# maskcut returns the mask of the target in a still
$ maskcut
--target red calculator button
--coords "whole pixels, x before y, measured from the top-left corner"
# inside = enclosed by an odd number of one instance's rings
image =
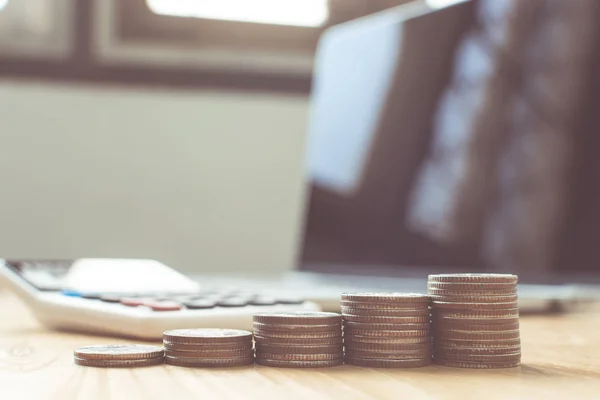
[[[147,305],[145,304],[152,300],[149,298],[142,298],[124,297],[120,299],[120,303],[126,306],[134,307]]]
[[[143,304],[149,307],[154,311],[176,311],[181,309],[182,305],[179,303],[175,301],[147,301]]]

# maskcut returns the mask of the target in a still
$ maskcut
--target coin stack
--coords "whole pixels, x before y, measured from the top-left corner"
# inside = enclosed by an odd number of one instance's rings
[[[96,345],[78,348],[74,352],[74,364],[91,367],[116,368],[121,367],[125,368],[142,367],[163,364],[164,352],[162,347],[143,345]]]
[[[256,347],[256,363],[261,365],[275,367],[308,368],[337,366],[343,363],[342,335],[341,318],[340,314],[321,312],[291,312],[289,313],[260,313],[254,315],[254,335]]]
[[[508,274],[449,274],[445,275],[429,275],[428,291],[432,299],[432,316],[434,343],[434,360],[436,364],[453,367],[470,368],[501,368],[514,367],[520,364],[521,354],[519,324],[519,314],[517,306],[517,276]]]
[[[357,293],[342,295],[341,303],[344,334],[345,362],[350,365],[369,367],[393,367],[398,368],[421,367],[432,364],[432,351],[430,321],[429,296],[422,294],[390,293]]]
[[[186,367],[232,367],[250,365],[254,361],[252,337],[252,333],[248,331],[227,329],[180,329],[163,332],[163,341],[165,348],[165,364]]]

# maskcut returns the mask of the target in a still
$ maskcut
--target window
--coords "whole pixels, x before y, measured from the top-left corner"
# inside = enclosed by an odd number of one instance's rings
[[[252,1],[242,0],[147,0],[147,4],[152,11],[157,14],[176,16],[258,23],[296,26],[317,27],[322,26],[327,20],[329,16],[328,0],[256,0]]]
[[[6,6],[8,2],[8,0],[0,0],[0,11],[2,11]]]

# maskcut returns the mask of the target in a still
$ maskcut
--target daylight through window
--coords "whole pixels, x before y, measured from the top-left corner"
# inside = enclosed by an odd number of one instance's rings
[[[152,11],[157,14],[186,17],[190,17],[247,22],[270,24],[315,27],[323,25],[329,17],[328,0],[147,0],[147,4]]]

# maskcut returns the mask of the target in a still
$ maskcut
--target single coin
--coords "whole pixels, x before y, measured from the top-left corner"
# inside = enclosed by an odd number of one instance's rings
[[[487,296],[470,296],[466,295],[452,296],[443,296],[431,295],[432,301],[437,302],[456,302],[463,303],[467,302],[476,303],[500,303],[517,302],[517,295]]]
[[[442,357],[446,355],[449,356],[457,354],[465,354],[502,355],[520,353],[521,351],[521,345],[506,347],[485,348],[471,347],[449,347],[435,346],[435,352]]]
[[[479,282],[500,283],[512,283],[516,284],[519,276],[510,274],[491,274],[469,273],[462,273],[460,274],[441,274],[429,275],[428,282],[446,282],[475,283]]]
[[[343,348],[342,344],[331,345],[327,346],[299,346],[281,345],[261,344],[257,344],[256,350],[259,352],[281,354],[312,354],[335,353],[341,353]]]
[[[418,303],[429,303],[429,296],[425,294],[411,293],[344,293],[341,297],[341,301],[346,301],[364,303],[409,303],[413,304]]]
[[[435,300],[437,301],[432,301],[432,308],[433,310],[441,308],[445,309],[466,310],[464,311],[481,310],[485,310],[510,309],[518,308],[517,301],[505,302],[491,302],[487,303],[479,302],[458,302],[439,301]]]
[[[345,330],[348,329],[353,330],[351,329],[382,330],[392,330],[396,331],[401,330],[426,330],[430,329],[430,322],[415,324],[389,324],[367,323],[354,322],[348,321],[344,321],[343,325]]]
[[[500,340],[493,339],[487,340],[477,340],[443,339],[438,337],[434,337],[434,347],[437,348],[443,347],[448,348],[448,347],[471,348],[501,348],[513,346],[520,346],[521,343],[520,338]]]
[[[341,330],[341,322],[339,323],[328,325],[299,325],[277,324],[267,324],[256,322],[254,322],[254,330],[266,331],[281,332],[302,332],[306,333],[317,332],[336,332]]]
[[[194,344],[201,344],[205,343],[209,344],[216,343],[229,343],[244,342],[252,339],[252,332],[243,330],[225,329],[179,329],[177,330],[171,330],[164,332],[163,337],[164,341],[171,343]]]
[[[504,325],[519,324],[519,317],[513,317],[489,318],[467,318],[445,317],[436,316],[431,318],[434,324],[453,325]]]
[[[429,288],[428,291],[429,295],[434,296],[438,296],[459,297],[463,296],[472,297],[478,297],[483,296],[483,297],[506,296],[517,296],[517,291],[516,286],[515,288],[502,290],[456,290],[445,289]]]
[[[409,352],[413,351],[418,352],[430,351],[434,348],[431,342],[417,343],[410,343],[390,344],[368,343],[352,342],[348,342],[344,345],[346,349],[350,349],[358,351],[375,352],[373,353],[384,352],[402,352],[404,351]]]
[[[256,355],[256,359],[280,360],[281,361],[321,361],[338,360],[343,358],[343,353],[315,354],[290,354],[272,353],[268,353],[262,352],[257,350]]]
[[[197,351],[188,351],[166,350],[166,356],[175,357],[204,359],[205,358],[211,359],[232,358],[243,358],[252,357],[254,353],[254,349],[248,349],[244,350],[221,350],[213,351],[215,350]]]
[[[431,350],[422,351],[386,352],[376,352],[355,350],[349,349],[345,349],[345,357],[352,357],[372,359],[422,359],[427,358],[431,359],[433,356],[433,351]]]
[[[459,282],[434,282],[430,281],[428,284],[428,288],[448,290],[460,290],[471,291],[484,290],[488,291],[497,290],[511,290],[517,287],[516,283],[504,283],[482,282],[469,283]]]
[[[338,366],[343,364],[343,360],[344,359],[340,358],[335,360],[319,361],[287,361],[264,359],[256,359],[256,364],[263,366],[283,368],[314,368],[333,367]]]
[[[519,312],[518,308],[508,309],[484,310],[456,310],[440,308],[432,309],[432,318],[463,318],[486,319],[497,319],[504,318],[519,317]]]
[[[217,368],[234,367],[250,365],[254,363],[254,359],[250,357],[234,359],[205,359],[187,358],[166,356],[164,360],[166,364],[170,365],[183,367],[212,368]]]
[[[256,329],[254,330],[254,334],[261,337],[266,338],[280,338],[303,339],[307,339],[311,338],[318,339],[329,338],[342,337],[342,332],[341,327],[339,330],[331,332],[316,332],[310,333],[306,332],[284,331],[268,331]]]
[[[445,331],[442,336],[438,335],[438,337],[445,339],[454,339],[477,340],[497,340],[516,339],[520,338],[520,334],[519,330],[511,330],[507,331],[487,332],[475,332],[453,331]]]
[[[164,356],[164,350],[162,347],[147,345],[135,345],[124,344],[122,345],[99,345],[87,346],[79,348],[74,351],[74,356],[78,358],[92,360],[90,359],[107,360],[139,360],[160,357]]]
[[[404,310],[408,309],[413,310],[426,310],[429,306],[429,302],[425,303],[411,302],[405,302],[389,303],[381,302],[377,303],[373,302],[361,302],[355,301],[343,300],[339,302],[342,307],[342,313],[344,308],[370,309],[381,310]]]
[[[302,346],[307,345],[314,346],[342,344],[342,336],[328,337],[323,338],[307,337],[294,337],[288,338],[270,337],[266,337],[256,334],[255,334],[254,338],[257,346],[264,344],[277,345]]]
[[[74,363],[81,366],[104,368],[131,368],[151,366],[156,365],[163,364],[165,358],[159,357],[136,360],[113,360],[91,359],[87,359],[76,357],[74,357]]]
[[[336,313],[320,312],[299,311],[297,312],[282,312],[260,313],[254,314],[254,322],[269,324],[307,325],[310,324],[320,325],[341,324],[341,315]]]
[[[409,317],[414,316],[421,317],[425,317],[430,315],[430,308],[419,308],[413,309],[409,308],[403,309],[388,309],[368,308],[364,308],[350,307],[342,305],[341,310],[343,315],[351,315],[371,317]]]
[[[449,353],[441,354],[435,351],[434,356],[435,360],[465,361],[466,362],[484,362],[482,363],[491,362],[517,362],[521,360],[521,353],[503,354],[447,354]]]
[[[343,314],[343,321],[372,324],[409,324],[430,323],[430,315],[422,316],[394,317],[384,317],[364,315],[365,316],[359,315]]]
[[[435,364],[441,366],[459,368],[482,369],[508,368],[518,367],[520,364],[520,362],[493,363],[488,363],[466,362],[461,361],[441,360],[435,360]]]
[[[487,325],[481,324],[461,324],[449,323],[435,322],[432,327],[433,333],[443,334],[448,331],[457,331],[480,332],[495,332],[500,331],[515,330],[519,329],[519,325],[518,321],[513,323],[497,324],[491,324]]]
[[[429,337],[431,333],[430,329],[412,330],[380,330],[362,329],[348,328],[344,330],[344,337],[348,336],[351,337],[357,336],[370,337],[390,337],[397,338],[420,337]]]
[[[354,346],[356,343],[367,344],[409,344],[430,343],[432,338],[429,335],[416,337],[373,337],[357,335],[349,335],[344,335],[344,344],[348,346],[350,345]]]
[[[396,360],[374,359],[351,357],[345,357],[344,362],[349,365],[365,367],[378,368],[412,368],[423,367],[428,366],[432,364],[432,360],[430,358],[424,359],[414,359],[412,360],[408,359]]]
[[[177,343],[163,342],[166,351],[167,350],[179,351],[188,352],[219,351],[239,351],[251,349],[253,348],[253,344],[251,340],[247,340],[249,341],[236,343],[226,344],[203,344],[199,345],[191,344],[183,344]]]

